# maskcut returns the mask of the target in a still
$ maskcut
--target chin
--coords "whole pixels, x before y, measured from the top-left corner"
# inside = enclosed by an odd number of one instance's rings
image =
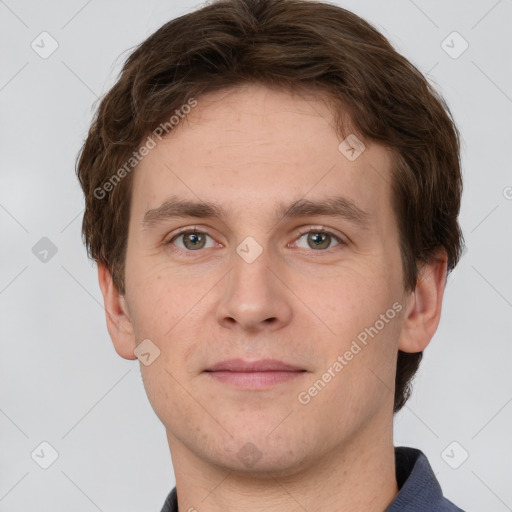
[[[252,478],[259,478],[284,477],[294,475],[301,472],[313,458],[313,453],[308,457],[308,450],[304,440],[292,438],[283,433],[272,438],[268,436],[269,429],[264,429],[258,434],[252,430],[251,434],[243,433],[225,441],[224,450],[201,454],[200,458],[208,458],[212,464],[219,466],[226,470],[235,472],[240,475],[245,475]],[[223,443],[219,442],[216,446],[220,447]],[[317,451],[311,448],[312,453]]]

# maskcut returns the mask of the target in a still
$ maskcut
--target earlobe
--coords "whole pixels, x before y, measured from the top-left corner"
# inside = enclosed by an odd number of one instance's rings
[[[133,326],[125,299],[118,291],[115,286],[110,272],[106,265],[98,262],[98,279],[100,288],[103,296],[106,318],[107,328],[117,353],[123,358],[132,360],[137,358],[134,353],[136,346]]]
[[[440,320],[444,291],[446,282],[447,258],[445,251],[441,251],[431,262],[421,267],[415,290],[411,292],[405,314],[404,324],[399,339],[398,347],[402,352],[415,353],[423,351],[428,345],[437,329]]]

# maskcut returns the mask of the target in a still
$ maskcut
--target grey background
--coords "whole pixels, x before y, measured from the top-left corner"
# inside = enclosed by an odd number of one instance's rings
[[[110,88],[129,50],[170,19],[201,5],[192,1],[146,1],[94,0],[52,1],[0,0],[0,181],[1,250],[0,255],[0,383],[0,510],[158,511],[175,482],[164,429],[152,411],[143,388],[137,361],[126,361],[117,356],[107,333],[95,266],[88,261],[80,237],[83,198],[74,174],[75,159],[91,119],[93,102]],[[429,79],[445,97],[462,132],[465,185],[461,217],[468,250],[448,282],[440,327],[426,353],[409,403],[395,418],[395,445],[417,446],[426,453],[447,496],[466,511],[512,511],[511,461],[512,383],[512,281],[511,260],[512,178],[510,158],[512,99],[511,40],[512,0],[452,1],[338,1],[377,26]],[[58,43],[58,49],[44,60],[30,46],[46,30]],[[42,237],[48,237],[58,250],[43,263],[36,255]],[[39,467],[51,453],[39,444],[45,440],[60,454],[48,470]],[[447,54],[462,50],[462,39],[449,35],[456,30],[470,45],[457,59]],[[463,463],[464,449],[470,455]]]

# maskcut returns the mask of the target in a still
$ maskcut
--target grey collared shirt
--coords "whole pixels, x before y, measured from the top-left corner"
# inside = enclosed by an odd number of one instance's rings
[[[396,478],[399,491],[392,503],[388,506],[384,512],[465,512],[443,496],[441,488],[425,455],[418,449],[406,447],[395,447],[395,458]],[[178,512],[177,492],[175,487],[167,497],[161,512]]]

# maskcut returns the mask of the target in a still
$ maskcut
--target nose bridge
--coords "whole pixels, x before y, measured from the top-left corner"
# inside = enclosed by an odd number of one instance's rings
[[[226,326],[238,322],[244,329],[257,330],[268,324],[272,324],[277,328],[287,323],[291,316],[289,298],[283,285],[275,275],[279,266],[277,259],[272,257],[272,252],[258,242],[252,237],[247,237],[235,249],[232,268],[227,277],[226,286],[219,305],[218,320]]]
[[[236,249],[236,256],[233,257],[233,270],[230,277],[231,296],[237,296],[241,306],[247,309],[253,308],[257,308],[261,310],[266,307],[270,312],[269,305],[279,292],[276,288],[277,284],[275,278],[269,268],[272,264],[268,248],[263,249],[260,245],[256,246],[254,239],[245,239]]]

